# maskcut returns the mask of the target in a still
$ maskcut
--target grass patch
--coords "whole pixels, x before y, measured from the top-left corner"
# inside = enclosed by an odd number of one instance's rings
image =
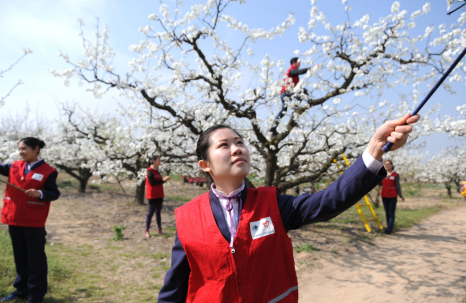
[[[170,196],[169,198],[176,201],[187,202],[191,201],[192,199],[192,197],[190,197],[183,195],[176,195],[174,196]]]
[[[74,187],[78,187],[78,182],[74,180],[63,180],[59,181],[58,179],[57,183],[57,186],[60,188],[67,188]]]
[[[432,206],[418,209],[397,209],[396,211],[395,228],[409,228],[419,223],[423,220],[445,208],[441,206]],[[356,209],[357,208],[352,207],[327,223],[318,223],[319,225],[334,224],[360,224],[362,228],[364,227],[360,216]],[[373,208],[379,220],[384,227],[386,225],[385,218],[385,212],[383,207],[378,208]],[[363,211],[366,218],[372,218],[372,215],[365,207]],[[373,226],[376,223],[372,223]]]
[[[319,249],[312,244],[311,243],[307,243],[303,245],[296,248],[295,249],[295,250],[297,253],[305,251],[304,252],[310,253],[319,251]]]
[[[75,247],[71,247],[64,245],[52,245],[46,244],[46,250],[49,272],[48,277],[49,289],[43,303],[96,302],[137,302],[156,301],[158,291],[161,286],[150,281],[142,281],[130,279],[118,278],[118,273],[122,267],[121,251],[113,246],[105,250],[98,250],[89,245],[82,245]],[[11,240],[6,230],[0,230],[0,297],[4,297],[14,291],[13,284],[16,274],[11,245]],[[162,271],[169,270],[168,262],[161,261],[159,266],[154,262],[149,263],[154,273],[152,278],[159,279],[162,275]],[[131,272],[147,265],[146,260],[139,260],[126,270]],[[169,254],[159,254],[159,259],[166,258]],[[133,252],[137,256],[141,256],[141,252]]]

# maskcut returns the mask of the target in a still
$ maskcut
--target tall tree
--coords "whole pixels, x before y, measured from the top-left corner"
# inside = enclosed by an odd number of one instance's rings
[[[331,25],[312,0],[308,27],[299,27],[298,41],[306,44],[307,50],[303,52],[295,51],[302,63],[312,67],[296,87],[291,88],[294,97],[282,103],[279,97],[283,83],[284,61],[278,57],[275,61],[266,53],[259,64],[250,59],[254,54],[253,45],[258,40],[269,40],[271,48],[283,33],[291,28],[295,21],[293,14],[278,26],[268,31],[261,28],[252,28],[227,13],[230,5],[240,5],[222,0],[210,0],[185,10],[179,0],[172,5],[162,4],[158,14],[149,14],[149,24],[139,29],[146,39],[129,48],[140,56],[129,62],[130,70],[123,74],[118,74],[112,64],[115,53],[108,43],[109,31],[97,29],[94,42],[85,38],[81,25],[81,33],[85,57],[80,61],[71,60],[67,54],[59,55],[73,67],[64,71],[50,70],[56,76],[64,77],[67,84],[74,76],[90,86],[86,89],[99,97],[110,89],[118,89],[123,97],[142,100],[180,129],[194,137],[215,123],[226,122],[240,129],[251,147],[253,174],[264,180],[265,185],[277,186],[283,191],[303,183],[316,182],[334,169],[333,160],[344,151],[353,159],[358,156],[379,123],[391,116],[404,113],[418,101],[421,83],[435,80],[454,59],[466,37],[460,28],[466,19],[462,18],[448,30],[443,24],[437,30],[432,26],[427,27],[423,36],[413,34],[417,19],[429,12],[430,3],[408,16],[407,10],[400,11],[400,2],[394,2],[390,14],[371,25],[369,14],[354,22],[349,19],[340,24]],[[383,101],[378,109],[373,105],[363,117],[351,107],[342,108],[338,105],[344,97],[382,96],[385,89],[410,85],[414,87],[411,94],[403,95],[397,108]],[[194,147],[180,143],[179,147],[192,154]],[[459,82],[464,78],[457,72],[451,78]],[[317,36],[316,31],[326,30],[327,34]],[[310,88],[308,96],[302,89],[306,86]],[[444,84],[444,88],[451,90],[450,84]],[[156,77],[162,71],[165,78]],[[162,130],[161,136],[166,136],[166,131]],[[284,115],[276,115],[283,109]],[[345,8],[349,10],[348,4],[344,1]]]

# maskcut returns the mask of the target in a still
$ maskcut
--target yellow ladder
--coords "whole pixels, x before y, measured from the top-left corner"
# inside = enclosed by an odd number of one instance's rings
[[[359,214],[361,217],[366,228],[367,232],[371,232],[371,229],[368,223],[368,221],[376,221],[376,222],[381,230],[383,229],[383,228],[371,204],[366,195],[364,197],[366,204],[362,204],[356,203],[355,205],[357,209]],[[370,210],[372,214],[373,218],[366,219],[361,209],[361,207],[369,207]],[[340,174],[343,174],[343,171],[340,170],[340,165],[338,163],[336,159],[334,159],[334,163],[338,166],[337,167],[340,171]],[[345,162],[348,167],[349,163],[345,155],[346,154],[342,154],[343,159]]]

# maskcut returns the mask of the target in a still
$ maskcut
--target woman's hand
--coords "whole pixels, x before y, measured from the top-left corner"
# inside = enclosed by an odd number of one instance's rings
[[[26,195],[34,198],[40,198],[41,196],[41,192],[38,190],[33,189],[29,189],[25,191]]]
[[[166,182],[169,180],[170,180],[170,176],[167,176],[163,178],[163,181]]]
[[[382,160],[383,153],[382,147],[388,142],[394,143],[392,146],[389,151],[393,151],[401,147],[406,144],[409,134],[412,130],[412,127],[409,125],[402,125],[406,123],[411,124],[415,123],[420,120],[420,115],[415,115],[411,117],[409,113],[403,117],[395,120],[390,120],[386,122],[381,126],[377,129],[374,135],[371,139],[368,146],[368,151],[371,155],[371,156],[380,161]]]
[[[405,199],[404,196],[403,198],[402,196],[401,198],[404,203]]]

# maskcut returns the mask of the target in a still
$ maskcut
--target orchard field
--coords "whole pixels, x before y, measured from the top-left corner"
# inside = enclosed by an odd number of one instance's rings
[[[169,0],[132,2],[124,1],[57,1],[35,0],[24,6],[13,0],[0,2],[0,50],[0,165],[20,160],[17,143],[24,137],[35,137],[46,142],[37,157],[59,170],[58,186],[63,195],[53,203],[47,224],[50,290],[44,302],[142,302],[155,300],[171,263],[170,256],[176,230],[174,210],[207,190],[181,183],[181,175],[200,176],[199,159],[208,160],[196,142],[214,125],[228,125],[237,131],[250,158],[247,174],[241,175],[247,186],[273,186],[290,195],[296,187],[318,192],[335,180],[363,154],[381,159],[381,144],[397,139],[396,147],[382,157],[392,162],[400,176],[405,202],[399,200],[394,235],[385,235],[373,224],[369,234],[354,207],[328,222],[315,224],[290,232],[299,279],[301,301],[374,302],[456,302],[466,296],[465,238],[461,232],[466,220],[465,201],[457,190],[466,179],[466,148],[465,59],[459,59],[466,46],[466,2],[459,0],[447,0],[447,15],[444,1],[424,2],[408,0],[376,3],[368,0],[316,1],[284,1],[216,0]],[[166,196],[162,212],[164,235],[145,239],[147,169],[154,158],[161,161],[160,171],[173,179],[164,185]],[[0,226],[0,297],[11,292],[15,269],[6,226]],[[423,117],[413,125],[408,140],[394,121],[414,111],[446,72],[448,76],[419,114]],[[374,204],[380,204],[377,186],[368,196]],[[377,216],[385,226],[384,209],[376,205]]]
[[[44,302],[152,302],[156,299],[166,272],[170,267],[171,248],[174,243],[175,226],[174,209],[207,190],[191,185],[182,185],[180,176],[174,176],[172,182],[165,184],[166,196],[162,213],[164,236],[158,236],[155,232],[151,239],[144,238],[145,220],[147,206],[134,203],[132,192],[123,194],[117,184],[109,182],[99,185],[90,185],[87,193],[79,193],[77,189],[78,183],[72,178],[64,173],[59,176],[58,182],[62,195],[59,200],[53,203],[47,225],[47,252],[49,260],[49,278],[50,290]],[[367,233],[354,206],[336,218],[328,222],[315,224],[289,233],[292,240],[295,253],[295,265],[300,279],[306,279],[311,274],[322,275],[321,270],[337,260],[344,260],[349,257],[363,262],[364,255],[360,253],[365,249],[374,250],[381,241],[396,237],[383,235],[372,223],[373,233]],[[417,185],[402,184],[407,201],[398,203],[396,233],[405,231],[440,211],[459,208],[466,203],[455,190],[452,198],[447,197],[445,188],[437,185],[424,185],[420,191]],[[10,240],[6,232],[6,227],[2,225],[0,233],[1,252],[0,257],[0,295],[5,295],[13,290],[11,283],[14,278],[14,265],[12,259]],[[125,226],[122,241],[111,241],[115,236],[113,226]],[[380,220],[385,225],[383,207],[375,209]],[[327,291],[322,289],[322,294],[316,293],[313,299],[320,298]],[[305,290],[300,296],[307,295]]]

